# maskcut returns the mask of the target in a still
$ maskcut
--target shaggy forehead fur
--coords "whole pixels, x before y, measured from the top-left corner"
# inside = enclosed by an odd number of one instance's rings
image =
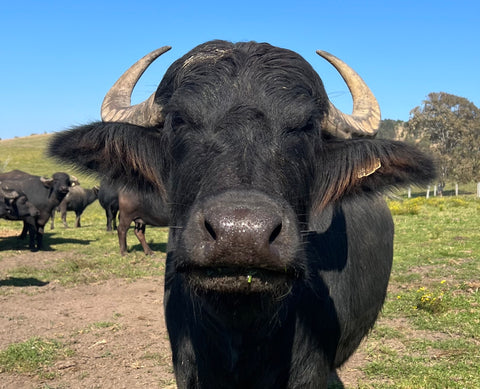
[[[156,94],[156,101],[166,108],[167,112],[177,109],[209,124],[213,118],[209,115],[225,115],[233,105],[250,105],[267,114],[270,119],[283,127],[301,125],[305,118],[313,113],[322,116],[326,113],[327,105],[326,95],[321,79],[311,66],[297,53],[269,45],[249,42],[235,44],[222,41],[214,41],[197,47],[172,64],[160,84]]]

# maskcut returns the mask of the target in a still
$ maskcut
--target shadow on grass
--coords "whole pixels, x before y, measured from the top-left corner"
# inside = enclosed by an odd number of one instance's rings
[[[96,239],[80,239],[68,238],[56,237],[48,236],[46,235],[48,234],[44,235],[44,239],[43,243],[45,247],[47,247],[51,245],[74,244],[83,245],[89,245]]]
[[[24,278],[10,277],[4,280],[0,280],[0,287],[3,286],[28,287],[31,286],[45,286],[49,284],[49,282],[47,282],[41,281],[35,278]]]
[[[79,239],[69,238],[55,237],[48,234],[44,234],[43,241],[43,248],[40,250],[30,250],[33,251],[55,251],[57,250],[51,247],[53,245],[72,244],[83,245],[89,245],[95,239]],[[17,236],[12,237],[0,238],[0,251],[5,250],[29,250],[29,241],[28,237],[25,239],[21,239]]]
[[[154,252],[158,253],[162,253],[166,254],[167,248],[167,244],[165,243],[150,243],[149,241],[148,245]],[[131,246],[129,250],[128,251],[129,253],[138,251],[143,252],[143,248],[140,243],[135,245]]]

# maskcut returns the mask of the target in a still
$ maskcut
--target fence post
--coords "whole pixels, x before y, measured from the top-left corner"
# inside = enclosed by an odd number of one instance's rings
[[[411,187],[408,187],[407,197],[410,198],[411,198]],[[480,186],[480,183],[479,184]]]
[[[479,197],[480,199],[480,182],[478,182],[477,185],[477,197]]]
[[[455,183],[455,196],[459,196],[458,195],[459,188],[458,183]]]
[[[430,185],[428,185],[426,195],[427,200],[430,196]]]

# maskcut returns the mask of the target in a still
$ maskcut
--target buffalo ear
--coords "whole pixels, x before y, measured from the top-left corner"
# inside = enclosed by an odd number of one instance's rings
[[[110,181],[135,188],[154,190],[163,195],[167,194],[161,176],[165,166],[162,148],[164,143],[162,134],[154,130],[125,123],[96,122],[88,125],[81,126],[55,134],[48,147],[48,155],[67,163],[87,173],[95,173],[101,176],[109,177]]]
[[[436,176],[433,160],[414,146],[406,143],[394,141],[369,139],[356,139],[343,141],[329,141],[324,146],[317,167],[317,178],[314,195],[315,201],[315,208],[322,209],[328,204],[348,195],[363,192],[380,192],[384,190],[410,185],[421,185],[430,183]]]

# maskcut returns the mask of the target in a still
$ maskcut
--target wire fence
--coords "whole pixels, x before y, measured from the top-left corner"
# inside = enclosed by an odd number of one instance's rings
[[[432,197],[449,196],[474,196],[480,199],[480,182],[477,183],[472,183],[463,185],[456,183],[451,184],[441,187],[438,185],[430,185],[425,188],[416,189],[411,187],[407,187],[406,193],[400,193],[408,198],[417,197],[424,197],[428,198]]]

